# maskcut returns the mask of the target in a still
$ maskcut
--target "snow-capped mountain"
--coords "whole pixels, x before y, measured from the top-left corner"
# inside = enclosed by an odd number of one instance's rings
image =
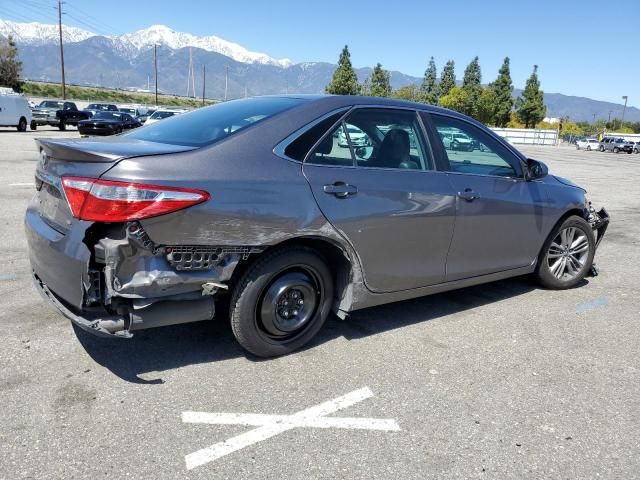
[[[132,56],[156,44],[175,50],[187,47],[199,48],[211,52],[216,52],[243,63],[255,63],[288,67],[292,62],[288,59],[275,59],[263,53],[250,51],[240,45],[215,36],[208,36],[200,37],[187,33],[177,32],[164,25],[154,25],[145,29],[119,36],[112,36],[108,37],[113,43],[116,50]],[[34,46],[38,46],[59,42],[58,25],[35,23],[20,23],[0,19],[0,35],[5,37],[12,35],[18,44]],[[73,27],[63,25],[63,39],[65,43],[76,43],[98,35],[92,32]]]
[[[19,23],[0,19],[0,35],[6,37],[12,35],[17,43],[32,45],[36,46],[41,45],[45,45],[50,43],[59,42],[59,25],[45,24],[35,22],[29,23]],[[65,43],[79,42],[96,35],[91,32],[77,28],[63,25],[63,39]]]

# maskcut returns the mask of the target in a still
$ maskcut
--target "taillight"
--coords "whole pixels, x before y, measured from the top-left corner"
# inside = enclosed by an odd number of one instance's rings
[[[153,185],[75,177],[62,177],[62,183],[69,206],[74,217],[83,220],[105,222],[122,222],[142,219],[169,213],[206,201],[210,196],[207,192],[200,190]]]

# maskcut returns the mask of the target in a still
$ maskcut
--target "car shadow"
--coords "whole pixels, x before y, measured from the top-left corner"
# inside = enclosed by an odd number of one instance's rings
[[[78,328],[74,328],[78,339],[92,359],[126,381],[145,384],[164,384],[163,378],[148,379],[140,376],[152,372],[161,372],[188,365],[221,361],[244,356],[252,362],[266,361],[248,354],[236,343],[228,321],[207,321],[159,328],[136,332],[132,339],[111,339],[94,336]],[[322,330],[303,350],[307,350],[336,338],[357,339],[379,334],[392,330],[436,319],[528,293],[538,288],[530,279],[523,277],[491,283],[357,311],[343,321],[334,316],[330,317]]]

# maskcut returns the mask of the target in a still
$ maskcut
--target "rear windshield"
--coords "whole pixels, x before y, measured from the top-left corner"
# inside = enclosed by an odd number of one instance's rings
[[[130,132],[126,136],[133,138],[147,141],[179,145],[199,147],[212,143],[231,134],[274,115],[299,105],[303,100],[298,98],[282,97],[260,97],[256,98],[229,101],[176,116]]]
[[[153,119],[163,119],[171,117],[175,115],[180,112],[164,111],[157,111],[152,114],[150,118]]]

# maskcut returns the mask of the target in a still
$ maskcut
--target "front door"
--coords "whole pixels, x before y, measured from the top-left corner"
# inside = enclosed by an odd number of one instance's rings
[[[374,292],[388,292],[410,289],[443,282],[445,275],[445,262],[453,231],[456,199],[445,172],[434,172],[431,151],[423,135],[420,122],[415,111],[372,108],[360,108],[351,113],[340,125],[327,135],[305,161],[303,171],[311,186],[315,199],[326,218],[351,244],[359,256],[367,287]]]
[[[449,177],[457,198],[455,230],[446,266],[446,280],[450,281],[528,266],[537,258],[537,249],[543,242],[542,210],[545,203],[545,194],[541,183],[525,181],[518,157],[480,128],[463,120],[443,115],[429,114],[439,137],[455,140],[450,142],[440,141],[439,148],[448,161],[450,169]]]

